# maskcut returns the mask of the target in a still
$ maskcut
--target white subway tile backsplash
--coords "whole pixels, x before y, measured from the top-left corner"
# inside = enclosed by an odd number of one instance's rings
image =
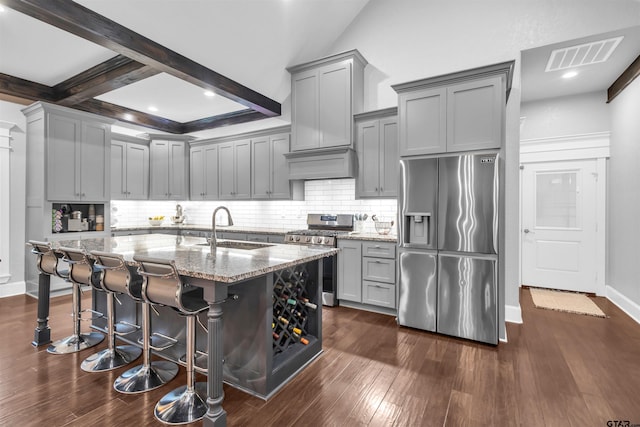
[[[140,226],[147,225],[149,216],[164,215],[167,224],[175,213],[176,204],[180,204],[183,208],[187,224],[209,225],[211,221],[211,214],[216,207],[222,205],[227,206],[232,214],[235,225],[250,227],[266,227],[286,230],[306,228],[306,213],[338,213],[342,214],[367,213],[369,217],[364,223],[363,228],[364,232],[374,232],[374,225],[370,218],[374,213],[380,218],[395,220],[397,212],[397,199],[355,199],[355,179],[333,180],[317,180],[305,182],[305,201],[182,201],[178,202],[172,201],[113,201],[111,206],[117,210],[112,215],[117,221],[117,226]],[[226,216],[220,211],[219,221],[226,221]]]

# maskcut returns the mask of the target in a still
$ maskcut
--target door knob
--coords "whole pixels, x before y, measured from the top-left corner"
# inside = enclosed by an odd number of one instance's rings
[[[531,231],[527,228],[525,228],[524,231],[525,235],[526,234],[530,233],[535,234],[535,233]]]

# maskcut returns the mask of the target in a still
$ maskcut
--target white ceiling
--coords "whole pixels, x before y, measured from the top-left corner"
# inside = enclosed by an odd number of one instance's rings
[[[82,5],[280,103],[284,103],[290,93],[290,77],[285,67],[335,53],[329,49],[367,4],[366,0],[76,0]],[[640,53],[640,26],[614,32],[527,50],[522,52],[522,101],[529,101],[607,89]],[[114,56],[114,52],[7,8],[0,16],[0,72],[50,86],[54,85]],[[205,98],[201,89],[167,74],[160,74],[150,78],[99,96],[101,100],[180,122],[184,122],[245,108],[220,96]],[[545,73],[546,64],[552,49],[613,37],[624,34],[624,39],[607,62],[578,68],[579,75],[571,80],[560,79],[561,72]],[[159,108],[156,114],[146,110],[152,104]]]
[[[76,2],[134,31],[280,103],[290,94],[290,77],[285,67],[327,55],[327,51],[369,0],[78,0]],[[0,72],[51,86],[117,55],[109,50],[7,8],[0,16]],[[219,96],[207,99],[200,88],[166,74],[161,74],[99,96],[101,100],[180,122],[195,120],[224,112],[242,110],[247,108]],[[159,109],[156,113],[146,110],[151,103]]]
[[[522,51],[522,81],[522,102],[527,102],[550,98],[607,90],[622,73],[640,54],[640,26],[629,28],[603,34],[598,34],[582,38]],[[606,62],[581,66],[574,69],[578,74],[569,80],[561,77],[568,70],[545,72],[548,60],[553,50],[612,38],[623,35],[623,39]]]

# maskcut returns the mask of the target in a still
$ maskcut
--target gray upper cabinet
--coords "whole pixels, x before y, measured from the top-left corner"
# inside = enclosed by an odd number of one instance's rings
[[[352,115],[361,111],[363,102],[363,92],[364,68],[367,63],[357,49],[314,61],[290,67],[288,71],[292,74],[292,130],[291,151],[298,151],[352,145]]]
[[[513,61],[502,63],[456,73],[392,86],[399,95],[399,156],[422,155],[488,149],[496,149],[501,147],[504,139],[504,127],[505,105],[511,85],[513,66]]]
[[[161,200],[184,200],[188,198],[189,170],[188,146],[187,141],[192,137],[186,137],[182,140],[167,139],[165,135],[151,136],[152,140],[150,144],[150,199]]]
[[[215,143],[205,145],[195,146],[190,148],[190,196],[191,200],[217,200],[219,195],[218,182],[218,147]]]
[[[219,144],[218,152],[219,160],[218,164],[219,196],[219,200],[242,200],[251,198],[251,141],[248,139]]]
[[[288,171],[284,154],[289,152],[290,145],[288,132],[283,134],[269,135],[257,138],[251,139],[251,193],[253,199],[289,199],[291,196],[291,186],[288,177]]]
[[[367,113],[356,117],[356,148],[359,164],[356,185],[356,197],[360,198],[375,197],[397,197],[398,149],[398,142],[397,115],[379,117],[374,113]],[[383,111],[396,113],[396,109],[389,109]]]
[[[52,201],[108,201],[110,197],[109,185],[110,151],[111,134],[109,125],[98,121],[86,120],[62,114],[48,113],[47,118],[46,142],[47,200]]]
[[[149,193],[149,147],[145,145],[146,141],[138,138],[125,135],[113,135],[111,146],[111,198],[117,200],[143,200],[148,199]]]

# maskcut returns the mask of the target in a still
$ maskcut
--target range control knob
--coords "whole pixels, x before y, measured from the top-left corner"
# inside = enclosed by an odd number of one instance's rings
[[[317,240],[317,242],[315,243],[319,244],[323,244],[324,242],[324,237],[318,237]]]
[[[295,236],[295,241],[300,241],[300,236]]]
[[[311,242],[311,237],[307,236],[305,239],[305,241],[308,242],[306,243]]]

